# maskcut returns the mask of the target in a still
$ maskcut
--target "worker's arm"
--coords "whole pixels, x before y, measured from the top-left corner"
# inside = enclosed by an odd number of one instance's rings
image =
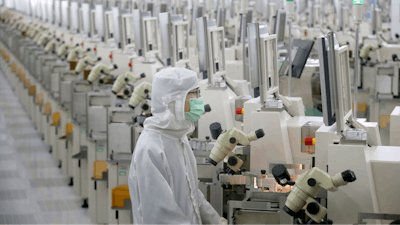
[[[186,217],[176,202],[171,188],[168,181],[168,173],[164,165],[165,156],[163,153],[146,148],[147,149],[135,149],[135,154],[132,161],[129,177],[129,187],[132,204],[132,209],[135,217],[139,217],[135,223],[152,224],[190,224],[190,221]]]
[[[207,200],[205,198],[202,192],[198,189],[198,194],[200,201],[200,213],[203,224],[227,224],[227,220],[220,216]]]

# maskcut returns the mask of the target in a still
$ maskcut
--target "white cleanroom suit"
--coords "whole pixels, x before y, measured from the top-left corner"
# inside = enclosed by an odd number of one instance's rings
[[[186,96],[192,90],[199,87],[196,72],[181,68],[169,68],[156,73],[153,78],[152,89],[152,117],[147,118],[144,123],[144,130],[141,134],[133,153],[129,176],[129,188],[132,204],[134,224],[214,224],[225,223],[225,219],[220,217],[213,207],[207,201],[202,193],[198,188],[198,179],[196,161],[186,135],[194,130],[194,122],[185,120],[185,113],[184,109]]]

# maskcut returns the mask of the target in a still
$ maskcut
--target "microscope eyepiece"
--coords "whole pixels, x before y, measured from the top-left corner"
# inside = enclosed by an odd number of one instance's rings
[[[264,133],[263,129],[258,129],[260,130],[256,130],[255,133],[258,139],[259,139],[265,136],[265,131]]]
[[[206,104],[204,107],[204,111],[206,112],[210,112],[211,110],[211,108],[209,104]]]
[[[219,164],[210,158],[208,158],[207,161],[213,165],[216,166],[217,164]]]
[[[285,205],[283,208],[284,211],[290,215],[290,216],[295,217],[297,213],[296,213],[289,208]]]
[[[349,182],[354,182],[356,179],[355,173],[354,172],[350,170],[345,170],[347,171],[342,172],[342,176],[344,181]]]
[[[210,126],[210,130],[212,138],[216,140],[222,132],[221,124],[217,122],[213,123]]]
[[[275,166],[274,166],[272,170],[272,173],[274,177],[277,182],[278,183],[283,186],[285,186],[289,183],[286,181],[290,181],[290,175],[287,170],[287,169],[284,165],[280,164]],[[282,182],[283,181],[285,182]]]

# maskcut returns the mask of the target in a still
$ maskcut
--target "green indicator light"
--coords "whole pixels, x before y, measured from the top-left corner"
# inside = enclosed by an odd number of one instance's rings
[[[363,4],[363,0],[353,0],[353,5],[362,5]]]

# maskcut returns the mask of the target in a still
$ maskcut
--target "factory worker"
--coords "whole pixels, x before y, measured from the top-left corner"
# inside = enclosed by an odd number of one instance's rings
[[[204,104],[199,95],[199,88],[197,74],[192,71],[181,68],[169,68],[156,73],[153,78],[152,89],[152,117],[147,118],[144,123],[144,129],[139,138],[133,154],[129,175],[129,188],[132,204],[134,224],[227,224],[226,220],[218,215],[214,208],[207,201],[202,193],[198,188],[198,177],[195,157],[189,144],[187,134],[194,131],[194,121],[198,121],[204,110]]]

